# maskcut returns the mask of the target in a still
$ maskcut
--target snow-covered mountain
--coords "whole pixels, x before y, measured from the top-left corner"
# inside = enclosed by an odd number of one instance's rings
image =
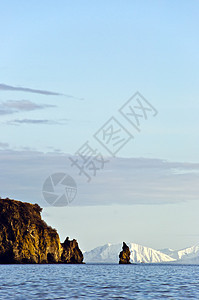
[[[196,246],[189,247],[181,250],[163,249],[159,250],[163,253],[164,253],[169,256],[177,260],[178,262],[183,263],[194,263],[198,264],[199,262],[199,244],[194,245]]]
[[[160,251],[133,243],[127,243],[129,247],[131,254],[130,258],[132,263],[154,263],[171,262],[175,261],[175,258],[173,258],[164,253],[161,253]],[[88,263],[118,263],[119,259],[119,254],[122,248],[122,243],[120,244],[110,244],[110,243],[105,245],[84,253],[84,261]]]
[[[87,263],[118,263],[119,261],[119,254],[122,249],[122,244],[111,244],[109,243],[102,246],[97,247],[90,251],[84,253],[84,261]]]
[[[132,262],[138,262],[151,263],[155,263],[168,262],[175,261],[175,259],[171,257],[166,254],[154,249],[144,246],[139,245],[134,243],[130,243],[129,247],[131,252],[131,257],[130,255],[131,261]]]
[[[199,264],[199,244],[195,245],[196,246],[186,248],[181,250],[173,250],[168,248],[166,249],[157,250],[137,244],[133,243],[126,243],[129,247],[131,254],[130,258],[132,263],[170,263],[175,262],[173,263],[195,264]],[[111,244],[109,243],[105,245],[95,248],[92,250],[84,253],[84,261],[87,263],[119,263],[119,254],[122,249],[122,244]]]

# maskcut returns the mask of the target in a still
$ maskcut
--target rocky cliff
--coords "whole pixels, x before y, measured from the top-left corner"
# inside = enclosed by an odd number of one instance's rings
[[[130,264],[130,252],[129,247],[125,244],[127,243],[123,242],[123,246],[122,250],[119,255],[119,264]]]
[[[83,263],[83,255],[76,240],[71,241],[67,238],[64,243],[60,243],[60,239],[57,231],[46,224],[41,218],[40,214],[42,210],[38,204],[32,204],[8,199],[0,199],[0,263]]]

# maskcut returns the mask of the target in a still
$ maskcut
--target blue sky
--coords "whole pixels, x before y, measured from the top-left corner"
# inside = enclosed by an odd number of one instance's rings
[[[46,205],[41,193],[43,181],[52,173],[61,171],[72,174],[79,186],[77,198],[70,208],[64,208],[66,219],[60,224],[59,208],[45,207],[46,219],[62,232],[78,238],[85,249],[93,247],[110,241],[121,242],[124,222],[120,222],[120,216],[113,213],[114,207],[120,205],[124,215],[126,205],[128,205],[128,213],[127,222],[129,226],[125,239],[134,242],[134,231],[136,226],[136,242],[156,247],[166,247],[181,248],[196,243],[199,239],[198,224],[195,220],[195,212],[198,208],[198,163],[199,159],[198,128],[199,124],[198,113],[198,74],[199,66],[198,13],[199,5],[198,1],[56,1],[7,1],[1,4],[0,32],[1,36],[0,58],[0,103],[1,131],[0,135],[1,157],[1,192],[3,196],[10,196],[24,201],[37,202],[42,206]],[[68,163],[67,154],[73,155],[87,140],[105,156],[110,154],[93,138],[93,134],[113,115],[119,122],[135,136],[117,154],[117,158],[111,161],[107,168],[88,185]],[[136,132],[126,120],[117,111],[138,90],[158,111],[157,116],[149,118],[143,123],[141,133]],[[84,226],[84,239],[78,230],[84,222],[85,211],[96,219],[94,229],[99,230],[99,237],[90,242],[90,226]],[[69,219],[78,214],[77,228],[71,230]],[[171,212],[169,223],[163,208],[165,204]],[[104,213],[104,221],[97,218],[99,206]],[[114,179],[121,190],[114,194]],[[188,228],[184,229],[182,216],[186,216],[188,210],[186,221]],[[150,223],[151,232],[145,233],[144,228]],[[139,226],[139,216],[145,226]],[[137,176],[133,175],[131,168],[135,168]],[[136,194],[134,188],[132,181],[136,181]],[[110,223],[110,230],[105,226],[106,222]],[[113,237],[114,230],[118,233],[118,237]],[[142,193],[143,187],[150,187],[150,193],[145,188]],[[163,217],[159,217],[154,219],[154,214]],[[94,204],[89,203],[92,197]],[[139,215],[142,210],[144,217]],[[66,165],[63,163],[66,155]],[[137,164],[142,158],[142,164]]]

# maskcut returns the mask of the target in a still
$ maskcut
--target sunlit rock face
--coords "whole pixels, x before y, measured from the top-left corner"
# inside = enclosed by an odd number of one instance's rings
[[[130,252],[129,247],[125,244],[127,243],[123,242],[123,246],[122,250],[119,255],[119,264],[130,264]]]
[[[41,207],[37,204],[26,203],[6,198],[7,199],[0,199],[0,263],[75,263],[83,263],[83,256],[75,239],[71,241],[67,238],[65,242],[61,245],[59,236],[56,230],[47,225],[41,218]]]

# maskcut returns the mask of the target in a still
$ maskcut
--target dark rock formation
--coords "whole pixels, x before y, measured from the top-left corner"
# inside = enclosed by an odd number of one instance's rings
[[[123,242],[123,246],[122,250],[119,255],[119,264],[130,264],[130,252],[129,247],[125,244],[127,243]]]
[[[62,245],[61,243],[57,231],[46,224],[41,218],[40,214],[42,210],[38,204],[24,203],[19,201],[7,199],[0,199],[0,263],[78,263],[83,263],[83,256],[76,240],[69,241],[68,237]]]
[[[77,241],[73,239],[71,242],[68,237],[67,237],[65,241],[61,244],[63,249],[62,256],[61,255],[61,260],[65,263],[82,263],[83,259],[83,255],[80,249],[79,249]]]

